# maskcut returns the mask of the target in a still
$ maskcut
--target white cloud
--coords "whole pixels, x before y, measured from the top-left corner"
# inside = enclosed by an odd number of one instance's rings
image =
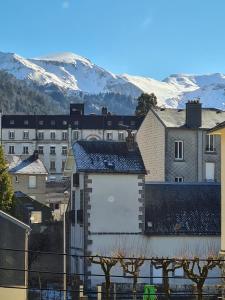
[[[69,1],[65,0],[62,2],[62,7],[65,9],[69,8],[70,4]]]
[[[152,18],[150,17],[148,17],[144,19],[140,25],[141,29],[147,29],[152,23]]]

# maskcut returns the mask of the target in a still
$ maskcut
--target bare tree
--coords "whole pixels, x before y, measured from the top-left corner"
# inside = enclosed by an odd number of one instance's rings
[[[168,298],[170,298],[171,291],[170,289],[169,278],[169,274],[170,272],[174,272],[177,269],[181,268],[182,266],[181,262],[180,262],[173,258],[173,259],[166,258],[164,257],[160,258],[158,257],[154,257],[156,258],[152,258],[151,262],[153,266],[157,269],[162,269],[162,276],[163,286],[164,292],[168,300]]]
[[[140,267],[143,265],[145,261],[145,257],[143,256],[135,257],[134,255],[131,257],[126,257],[126,256],[125,252],[120,250],[117,254],[118,257],[122,268],[123,268],[124,273],[131,275],[133,278],[133,286],[132,290],[133,294],[133,299],[136,299],[137,291],[137,285],[138,279],[140,272]]]
[[[193,281],[196,285],[197,290],[198,300],[202,300],[203,298],[203,288],[205,281],[206,280],[208,276],[208,272],[216,267],[220,267],[221,263],[221,259],[218,257],[208,256],[206,259],[202,260],[199,259],[199,257],[194,257],[193,259],[183,258],[182,261],[182,265],[184,272],[189,279]]]
[[[91,257],[89,258],[91,262],[92,263],[100,265],[101,268],[104,274],[105,278],[105,279],[106,299],[108,300],[110,299],[110,295],[111,277],[111,271],[113,267],[117,264],[118,260],[118,258],[114,257],[107,257],[96,255],[95,257]]]

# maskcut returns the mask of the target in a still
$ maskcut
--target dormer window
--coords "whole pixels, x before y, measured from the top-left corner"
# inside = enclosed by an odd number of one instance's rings
[[[77,126],[79,125],[79,121],[77,119],[75,122],[74,120],[74,125]]]
[[[107,125],[110,126],[112,126],[112,121],[107,121]]]
[[[42,120],[40,120],[39,123],[39,125],[44,125],[44,121]]]
[[[63,125],[67,125],[67,121],[65,119],[63,122]]]
[[[12,118],[10,121],[10,125],[14,125],[15,123],[15,122]]]
[[[54,126],[55,124],[55,120],[51,120],[51,125]]]
[[[28,125],[29,124],[28,120],[24,120],[24,125]]]
[[[123,125],[123,121],[122,120],[118,122],[118,125],[121,126]]]
[[[135,126],[136,122],[135,124],[135,121],[131,121],[130,124],[131,126]]]

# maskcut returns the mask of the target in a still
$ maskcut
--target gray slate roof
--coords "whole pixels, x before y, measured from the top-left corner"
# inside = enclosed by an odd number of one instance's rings
[[[33,155],[28,158],[24,160],[17,156],[12,156],[9,162],[9,172],[15,174],[22,174],[41,175],[47,175],[48,173],[43,163],[40,159],[35,159],[35,157]]]
[[[185,127],[186,119],[186,110],[184,109],[180,109],[165,108],[161,109],[154,110],[155,112],[165,125],[167,127]],[[223,111],[213,108],[202,108],[202,128],[206,129],[210,129],[215,126],[224,121],[225,121],[225,111]]]
[[[146,173],[143,161],[139,150],[137,146],[134,151],[128,151],[126,142],[100,141],[77,141],[73,146],[73,152],[78,172],[95,173],[115,173],[144,174]]]
[[[203,183],[195,184],[181,183],[177,184],[173,183],[150,183],[145,185],[145,233],[152,235],[220,235],[221,230],[220,225],[221,221],[220,212],[220,201],[221,197],[220,192],[220,185],[215,183],[209,184]],[[148,226],[149,224],[153,226]]]

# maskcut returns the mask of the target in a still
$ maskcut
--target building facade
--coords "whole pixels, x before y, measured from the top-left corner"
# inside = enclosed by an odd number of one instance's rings
[[[49,178],[53,180],[61,177],[64,169],[67,154],[68,150],[75,141],[80,140],[117,140],[121,141],[125,140],[127,133],[126,129],[131,129],[136,131],[139,127],[143,118],[138,118],[134,116],[119,116],[108,113],[106,108],[102,108],[102,115],[85,115],[84,110],[84,104],[70,104],[70,115],[0,115],[0,137],[6,156],[18,155],[26,158],[36,150],[38,150],[40,159],[43,161],[49,173]]]
[[[208,130],[225,119],[225,112],[220,110],[208,108],[202,108],[198,101],[191,101],[186,104],[186,109],[171,109],[167,108],[151,109],[142,123],[137,134],[137,140],[145,165],[147,172],[146,181],[165,182],[163,181],[176,182],[220,182],[220,137],[208,133]]]

